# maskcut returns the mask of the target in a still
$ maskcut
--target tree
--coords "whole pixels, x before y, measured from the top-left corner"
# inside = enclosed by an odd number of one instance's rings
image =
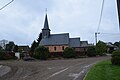
[[[0,48],[0,60],[4,60],[5,58],[5,53],[4,48],[3,50],[1,46]]]
[[[40,33],[38,38],[37,40],[37,44],[39,47],[39,44],[42,39],[42,33]]]
[[[2,50],[3,49],[0,45],[0,50]]]
[[[38,47],[40,42],[42,39],[42,33],[40,33],[38,37],[37,41],[34,40],[31,46],[30,52],[30,56],[33,56],[35,49],[36,48]]]
[[[15,45],[13,49],[14,52],[18,52],[18,45]]]
[[[34,40],[31,46],[30,51],[30,56],[33,56],[35,49],[37,46],[37,42]]]
[[[88,57],[92,57],[96,56],[96,50],[95,46],[91,46],[89,47],[88,47],[87,51],[87,55]]]
[[[64,49],[66,50],[63,51],[63,57],[66,58],[75,58],[76,56],[75,50],[72,48],[68,47]]]
[[[43,46],[38,46],[35,50],[34,57],[41,60],[47,60],[50,56],[50,54],[49,49]]]
[[[120,42],[115,42],[114,45],[118,47],[120,50]]]
[[[0,49],[0,60],[4,60],[5,56],[4,50],[2,49]]]
[[[97,54],[102,56],[103,55],[107,52],[107,46],[104,42],[100,41],[96,44],[96,48]]]
[[[15,45],[14,42],[10,41],[12,42],[10,42],[7,44],[6,45],[5,51],[12,51]]]

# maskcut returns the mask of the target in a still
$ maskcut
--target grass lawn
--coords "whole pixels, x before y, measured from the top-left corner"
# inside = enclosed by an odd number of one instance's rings
[[[110,61],[108,60],[106,61],[104,61],[100,62],[93,67],[92,68],[88,73],[88,74],[85,79],[86,80],[120,80],[120,66],[118,66],[112,65]]]

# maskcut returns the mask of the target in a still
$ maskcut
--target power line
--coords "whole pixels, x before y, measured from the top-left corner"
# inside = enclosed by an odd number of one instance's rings
[[[100,33],[99,38],[100,36],[103,37],[120,37],[120,33]],[[97,37],[98,37],[98,36],[97,35]]]
[[[11,1],[2,7],[0,9],[1,11],[3,9],[14,1],[15,0],[13,0]]]
[[[104,0],[102,1],[102,5],[100,15],[99,21],[98,25],[97,32],[98,33],[101,22],[103,13],[104,4]]]
[[[97,37],[101,38],[99,37],[106,38],[110,38],[108,39],[112,38],[110,39],[115,38],[120,38],[120,33],[99,33],[101,34]]]
[[[108,35],[120,35],[120,33],[101,33],[99,34]]]

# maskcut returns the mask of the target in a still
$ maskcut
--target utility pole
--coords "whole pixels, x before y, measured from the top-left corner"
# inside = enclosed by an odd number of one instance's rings
[[[118,0],[117,1],[117,7],[118,13],[119,25],[119,31],[120,29],[120,1]]]
[[[95,44],[97,44],[97,39],[99,33],[100,35],[100,32],[95,32]]]
[[[98,32],[101,24],[103,12],[104,6],[104,0],[102,0],[102,4],[101,9],[100,17],[98,25],[97,32],[95,32],[95,41],[97,45],[97,35],[101,33],[99,32]]]
[[[0,9],[1,11],[3,9],[14,1],[15,0],[13,0],[11,1],[2,7]]]

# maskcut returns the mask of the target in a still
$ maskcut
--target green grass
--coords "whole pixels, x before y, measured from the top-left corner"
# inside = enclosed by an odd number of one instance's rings
[[[113,65],[112,66],[111,61],[110,61],[106,60],[108,61],[103,61],[98,63],[93,67],[91,69],[88,73],[85,79],[86,80],[120,80],[120,66]]]

